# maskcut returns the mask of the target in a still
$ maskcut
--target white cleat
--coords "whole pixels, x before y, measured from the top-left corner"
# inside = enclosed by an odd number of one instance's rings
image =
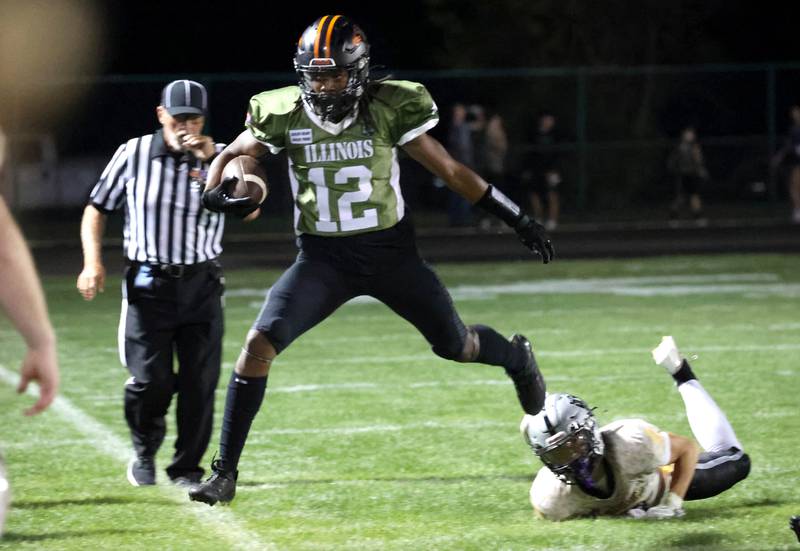
[[[652,350],[652,356],[656,364],[662,366],[670,375],[674,375],[681,367],[683,359],[672,336],[664,336],[658,346]]]

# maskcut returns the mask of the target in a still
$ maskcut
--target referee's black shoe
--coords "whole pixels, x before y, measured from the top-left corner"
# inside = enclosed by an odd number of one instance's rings
[[[153,456],[139,456],[131,459],[127,468],[127,478],[131,485],[135,486],[156,485],[155,462]]]
[[[238,471],[229,471],[222,469],[221,460],[212,461],[212,474],[207,480],[201,483],[195,488],[191,489],[188,493],[190,500],[202,502],[212,506],[219,502],[222,504],[227,504],[235,497],[236,483],[238,475]]]
[[[546,385],[535,358],[531,344],[527,338],[519,334],[515,334],[510,339],[511,344],[516,348],[521,348],[526,357],[526,362],[523,369],[514,373],[508,373],[514,383],[520,404],[525,412],[531,415],[536,415],[541,409],[544,404],[546,393]]]

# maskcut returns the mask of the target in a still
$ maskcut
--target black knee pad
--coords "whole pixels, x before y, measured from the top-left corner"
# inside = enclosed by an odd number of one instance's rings
[[[748,476],[751,468],[750,458],[747,454],[737,448],[731,448],[720,452],[704,452],[700,455],[692,481],[685,497],[686,500],[695,500],[704,499],[715,496],[727,490]]]

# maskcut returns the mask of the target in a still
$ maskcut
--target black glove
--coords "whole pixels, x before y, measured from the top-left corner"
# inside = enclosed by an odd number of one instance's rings
[[[553,246],[543,226],[537,223],[521,210],[514,202],[490,184],[484,195],[476,204],[488,212],[500,218],[516,232],[524,245],[533,252],[540,255],[544,264],[549,263],[554,257],[554,251]]]
[[[535,221],[527,215],[523,215],[514,228],[520,240],[529,250],[540,255],[544,264],[549,263],[554,257],[554,248],[543,226]]]
[[[203,192],[202,199],[203,206],[210,211],[233,214],[243,219],[259,208],[259,204],[254,202],[249,197],[235,198],[232,197],[230,191],[237,183],[238,179],[234,177],[225,179],[216,187],[211,190]]]

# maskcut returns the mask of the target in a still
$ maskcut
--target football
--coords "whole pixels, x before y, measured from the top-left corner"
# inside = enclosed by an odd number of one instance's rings
[[[245,155],[241,155],[228,162],[224,167],[222,177],[223,181],[230,178],[236,178],[237,181],[230,192],[233,198],[237,198],[248,197],[260,205],[266,198],[268,194],[268,183],[266,173],[255,158]]]

